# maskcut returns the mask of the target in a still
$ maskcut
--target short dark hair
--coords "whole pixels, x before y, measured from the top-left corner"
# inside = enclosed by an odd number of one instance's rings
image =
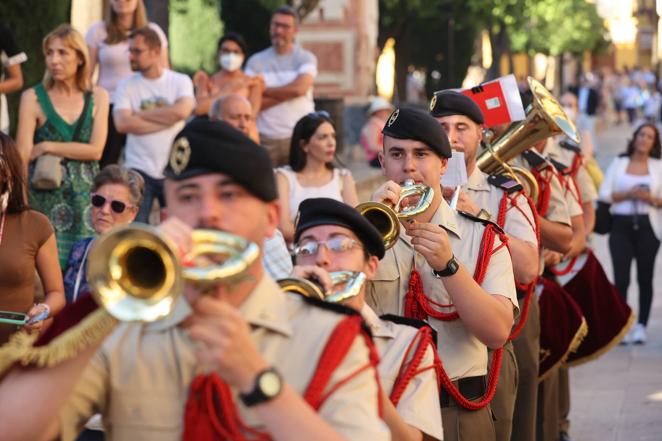
[[[17,147],[13,139],[9,136],[0,131],[0,176],[2,176],[2,183],[0,186],[0,194],[4,193],[10,187],[10,193],[7,208],[7,213],[18,213],[29,209],[26,193],[26,183],[23,162]]]
[[[304,152],[302,144],[307,144],[318,128],[325,122],[330,124],[335,127],[332,120],[327,116],[325,112],[312,112],[298,120],[293,130],[290,146],[289,159],[288,163],[294,172],[300,171],[305,167],[307,160],[307,154]],[[332,169],[334,163],[326,163],[327,168]]]
[[[123,185],[127,187],[131,199],[131,203],[137,206],[142,202],[144,191],[144,179],[139,173],[133,170],[127,169],[116,164],[112,164],[105,167],[95,176],[91,190],[95,192],[104,185],[111,184]]]
[[[226,32],[219,40],[217,46],[217,52],[221,50],[221,46],[227,41],[232,41],[236,43],[240,48],[245,58],[248,52],[248,47],[245,40],[242,35],[235,32]]]
[[[655,136],[654,143],[649,155],[652,158],[660,159],[662,155],[662,147],[660,139],[660,133],[656,125],[652,123],[644,123],[637,128],[634,133],[632,139],[628,142],[627,149],[624,156],[631,157],[634,152],[635,146],[635,141],[639,133],[642,129],[646,127],[650,128],[654,130]]]
[[[133,39],[138,36],[142,36],[148,48],[153,49],[162,47],[161,40],[158,34],[150,26],[145,26],[132,30],[129,35],[129,39]]]
[[[300,21],[300,18],[298,13],[296,9],[291,6],[287,5],[283,5],[283,6],[278,7],[273,11],[272,16],[272,17],[278,14],[282,15],[286,15],[290,16],[294,18],[295,25],[298,25]]]

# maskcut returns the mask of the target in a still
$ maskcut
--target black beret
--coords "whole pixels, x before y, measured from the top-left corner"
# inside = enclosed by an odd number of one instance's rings
[[[445,132],[439,123],[426,112],[419,109],[408,107],[402,107],[394,110],[389,117],[382,131],[383,135],[398,139],[410,139],[422,142],[432,149],[438,156],[450,158],[452,154],[450,144]]]
[[[297,242],[304,231],[315,226],[326,225],[335,225],[344,227],[350,230],[356,235],[370,255],[377,256],[380,260],[384,256],[385,250],[382,236],[376,228],[363,216],[354,208],[342,202],[328,198],[311,198],[300,202],[295,229],[294,241]]]
[[[440,117],[454,115],[462,115],[466,116],[478,124],[484,124],[484,117],[479,105],[466,95],[453,90],[442,90],[435,93],[430,103],[430,114],[435,117]]]
[[[268,202],[277,199],[277,190],[271,160],[267,151],[242,133],[225,122],[198,118],[187,124],[176,136],[172,146],[168,162],[164,171],[166,178],[174,180],[181,180],[208,173],[219,173],[226,174],[252,194],[262,200]]]

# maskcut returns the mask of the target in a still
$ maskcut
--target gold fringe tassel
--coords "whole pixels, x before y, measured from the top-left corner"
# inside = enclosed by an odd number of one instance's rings
[[[36,347],[32,346],[38,337],[36,333],[19,332],[13,335],[7,343],[0,348],[0,375],[17,362],[24,366],[31,365],[38,367],[52,367],[76,355],[86,348],[99,343],[113,330],[118,322],[103,309],[99,308],[85,317],[81,322],[67,330],[52,340],[48,345]]]
[[[582,316],[582,321],[569,346],[568,349],[559,360],[542,375],[538,377],[538,381],[541,382],[548,378],[558,367],[564,363],[569,355],[577,350],[588,333],[588,326],[586,320]]]
[[[566,364],[570,367],[574,367],[596,359],[603,355],[611,349],[617,344],[621,342],[627,333],[630,329],[632,325],[635,320],[635,315],[632,311],[625,325],[620,331],[611,341],[601,348],[593,353],[584,357],[569,362]]]

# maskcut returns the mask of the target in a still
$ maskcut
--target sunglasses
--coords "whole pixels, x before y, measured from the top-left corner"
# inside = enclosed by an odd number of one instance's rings
[[[129,208],[133,206],[117,200],[106,199],[105,197],[98,194],[91,194],[91,204],[97,208],[102,208],[109,201],[111,209],[115,214],[120,214],[124,212],[126,208]]]
[[[318,110],[320,111],[310,112],[307,116],[314,119],[321,118],[331,120],[331,116],[330,113],[325,110]]]
[[[345,236],[337,236],[325,241],[318,241],[310,240],[296,245],[294,249],[294,255],[298,257],[302,257],[316,255],[321,245],[324,245],[328,251],[339,254],[361,246],[357,241]]]

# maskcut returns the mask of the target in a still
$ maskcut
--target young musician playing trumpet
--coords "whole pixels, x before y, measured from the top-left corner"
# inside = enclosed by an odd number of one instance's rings
[[[435,367],[435,350],[431,328],[423,322],[393,316],[380,318],[365,302],[365,291],[363,287],[356,295],[343,300],[342,304],[360,312],[371,331],[380,357],[378,368],[383,391],[382,400],[384,420],[390,428],[393,441],[438,440],[443,438],[442,425],[439,401],[439,388]],[[301,278],[318,280],[327,292],[334,291],[329,272],[342,271],[363,272],[368,280],[372,278],[385,251],[382,237],[375,227],[355,209],[341,202],[327,198],[317,198],[303,201],[299,209],[298,221],[295,232],[295,266],[293,275]]]
[[[408,178],[432,188],[435,194],[431,206],[411,222],[403,222],[400,227],[401,233],[395,245],[386,252],[372,280],[368,282],[366,301],[379,314],[390,313],[418,319],[427,319],[438,334],[438,352],[443,366],[441,399],[444,439],[448,441],[464,439],[495,440],[495,432],[489,403],[495,384],[493,380],[488,383],[488,348],[500,349],[509,336],[518,307],[511,259],[505,245],[500,239],[501,231],[492,223],[451,209],[442,197],[441,176],[445,173],[451,152],[449,141],[439,123],[425,111],[402,107],[392,113],[384,128],[384,148],[379,157],[387,180],[373,195],[373,201],[395,203],[398,199],[402,185]]]

